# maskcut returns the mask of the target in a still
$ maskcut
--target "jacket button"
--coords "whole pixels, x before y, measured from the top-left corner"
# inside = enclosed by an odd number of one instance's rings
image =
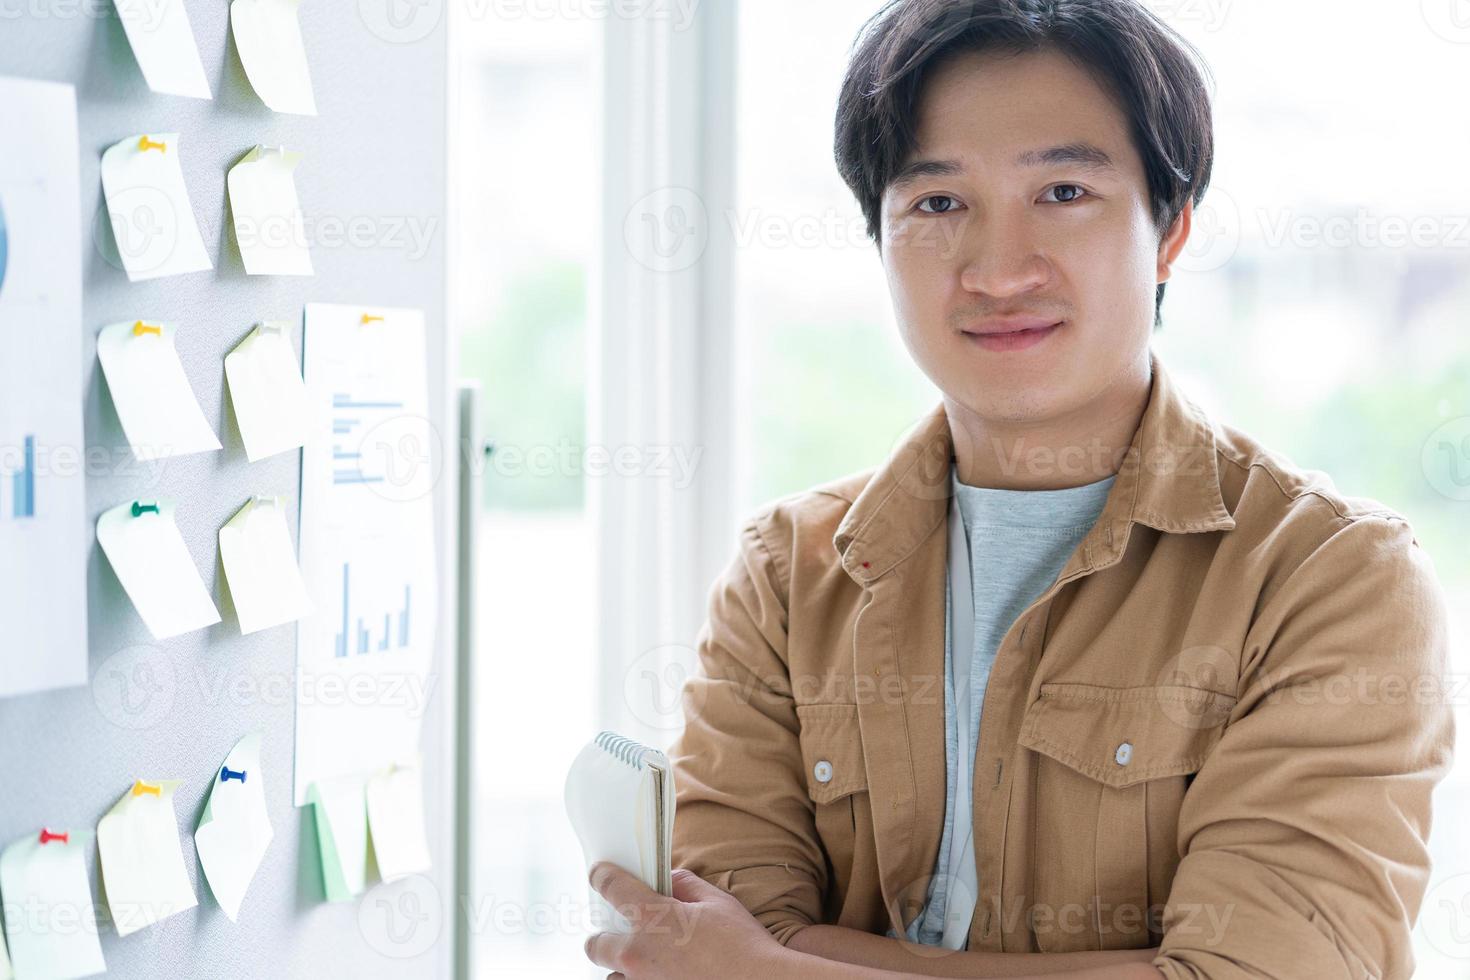
[[[818,782],[825,783],[830,782],[833,774],[832,764],[826,760],[821,760],[816,763],[814,767],[814,775]]]
[[[1125,741],[1118,746],[1115,753],[1115,762],[1121,766],[1126,766],[1130,762],[1133,748],[1130,742]]]

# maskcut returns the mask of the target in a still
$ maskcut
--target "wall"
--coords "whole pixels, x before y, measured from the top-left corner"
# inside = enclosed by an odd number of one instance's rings
[[[431,949],[385,942],[380,927],[359,927],[359,903],[324,904],[309,809],[292,808],[294,627],[284,626],[241,637],[218,560],[217,531],[252,493],[286,493],[295,536],[299,453],[248,464],[228,405],[221,359],[262,318],[294,319],[293,346],[301,353],[301,307],[309,301],[421,307],[429,325],[430,401],[436,430],[453,439],[445,316],[445,30],[439,13],[401,29],[368,28],[379,1],[303,3],[300,11],[319,113],[316,118],[278,115],[265,108],[249,86],[228,29],[228,4],[191,1],[187,7],[215,98],[208,102],[149,92],[112,6],[93,0],[0,2],[0,74],[71,82],[78,92],[83,227],[57,231],[83,236],[85,436],[92,459],[87,480],[88,527],[108,507],[135,497],[168,496],[178,500],[181,532],[225,620],[212,627],[160,643],[152,641],[92,536],[87,562],[91,686],[0,701],[0,844],[46,826],[91,828],[135,778],[183,778],[175,803],[199,906],[123,939],[105,926],[101,939],[110,977],[445,976],[451,964],[453,762],[452,747],[453,469],[435,487],[441,604],[434,692],[424,724],[425,788],[438,905],[420,927],[439,931]],[[186,182],[215,270],[133,284],[103,254],[110,245],[98,172],[101,150],[127,135],[178,130]],[[133,463],[95,358],[95,331],[109,322],[137,317],[178,321],[180,354],[196,394],[225,449],[146,465]],[[263,731],[268,800],[276,836],[235,924],[222,913],[200,874],[191,834],[203,808],[208,781],[235,740],[253,728]],[[317,270],[314,278],[246,277],[226,222],[225,171],[255,143],[282,144],[305,153],[295,175]],[[95,899],[103,898],[95,857],[89,865]],[[367,238],[341,241],[356,217]]]

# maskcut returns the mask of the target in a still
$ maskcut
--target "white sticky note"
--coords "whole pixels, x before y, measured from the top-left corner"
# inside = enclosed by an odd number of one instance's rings
[[[207,99],[212,98],[193,32],[182,0],[114,0],[117,10],[135,57],[150,89],[155,92]]]
[[[311,611],[311,604],[295,556],[295,550],[286,521],[284,497],[255,497],[246,503],[219,532],[220,555],[242,633],[247,634],[302,618]]]
[[[312,783],[307,792],[307,802],[313,805],[325,896],[328,901],[345,901],[360,893],[365,886],[368,837],[364,779],[356,777],[340,777]]]
[[[101,178],[111,226],[121,261],[130,281],[140,281],[213,268],[196,222],[182,173],[177,132],[131,136],[106,149],[101,160]]]
[[[273,838],[264,793],[260,756],[261,735],[253,732],[237,742],[214,777],[206,806],[194,836],[201,865],[212,892],[227,916],[233,921],[238,921],[239,910],[245,894]]]
[[[298,19],[299,0],[233,0],[230,6],[230,19],[236,45],[247,76],[257,94],[268,107],[277,112],[317,115],[307,58]]]
[[[175,501],[161,498],[150,501],[130,501],[104,512],[97,521],[97,535],[101,548],[155,640],[162,640],[219,622],[221,617],[206,590],[174,520]]]
[[[225,371],[234,410],[248,458],[251,462],[304,445],[308,424],[307,394],[299,363],[287,332],[291,324],[284,321],[269,321],[259,324],[225,359]]]
[[[373,849],[382,880],[387,881],[430,870],[431,863],[425,829],[421,772],[418,764],[410,765],[396,765],[373,776],[367,784],[366,797],[368,819]]]
[[[228,171],[227,184],[236,239],[248,275],[314,275],[292,171],[301,160],[301,153],[283,148],[257,145]]]
[[[9,844],[0,856],[0,892],[6,908],[5,925],[14,973],[20,978],[45,977],[60,980],[104,973],[105,963],[98,939],[95,910],[87,874],[86,856],[91,834],[87,831],[43,829]]]
[[[120,421],[134,454],[141,461],[222,448],[218,438],[203,416],[175,347],[176,324],[136,320],[107,325],[100,331],[97,344],[98,355]]]
[[[173,804],[173,796],[181,780],[148,781],[137,780],[100,821],[96,832],[105,893],[112,919],[119,936],[125,936],[179,912],[196,906],[197,902],[186,871]]]

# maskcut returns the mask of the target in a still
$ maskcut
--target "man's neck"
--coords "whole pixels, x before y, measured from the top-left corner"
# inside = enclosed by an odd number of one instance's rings
[[[1149,363],[1145,359],[1141,369],[1121,378],[1095,399],[1064,415],[1038,420],[999,420],[983,418],[945,394],[944,402],[955,450],[958,481],[969,486],[1022,490],[1066,489],[1096,482],[1116,473],[1137,429],[1150,393]]]

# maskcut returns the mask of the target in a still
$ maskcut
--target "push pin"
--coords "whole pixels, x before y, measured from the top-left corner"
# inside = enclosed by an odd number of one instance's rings
[[[227,766],[222,768],[220,779],[222,783],[235,778],[243,784],[246,780],[246,771],[236,771],[229,769]]]
[[[147,784],[140,780],[135,782],[130,795],[135,797],[146,794],[150,794],[156,797],[161,796],[161,787],[157,785]]]
[[[146,324],[143,321],[139,320],[134,323],[132,332],[135,337],[150,333],[156,335],[161,336],[161,326]]]
[[[131,513],[133,517],[137,517],[146,512],[151,512],[158,515],[160,512],[157,504],[144,504],[135,500],[131,506]]]
[[[162,142],[157,142],[150,140],[146,134],[140,137],[137,147],[138,151],[146,151],[152,149],[156,149],[162,152],[166,152],[166,144]]]
[[[374,315],[363,313],[361,319],[361,324],[364,325],[376,321],[380,322],[384,320],[384,317],[380,315]]]
[[[59,841],[63,843],[69,843],[69,832],[55,833],[43,828],[40,833],[39,838],[39,843],[43,845],[55,841]]]

